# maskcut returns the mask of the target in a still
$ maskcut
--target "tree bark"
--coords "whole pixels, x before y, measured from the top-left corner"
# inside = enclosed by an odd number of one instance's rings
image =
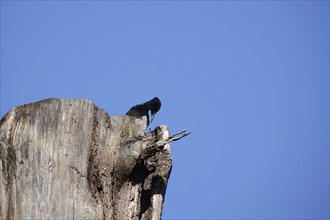
[[[160,219],[164,200],[165,192],[172,166],[171,151],[169,141],[169,132],[167,126],[160,126],[150,132],[145,131],[145,119],[138,119],[128,116],[111,117],[104,111],[88,100],[76,99],[49,99],[38,102],[16,107],[9,112],[1,119],[0,126],[0,219],[137,219]]]

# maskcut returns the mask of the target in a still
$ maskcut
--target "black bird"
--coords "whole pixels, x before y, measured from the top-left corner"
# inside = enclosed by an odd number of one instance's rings
[[[161,102],[159,98],[157,96],[149,101],[142,104],[137,105],[132,107],[132,108],[125,114],[131,116],[138,118],[142,118],[144,116],[148,117],[147,118],[147,127],[152,122],[154,118],[156,113],[160,110],[161,106]],[[151,113],[151,120],[149,120],[149,110]]]

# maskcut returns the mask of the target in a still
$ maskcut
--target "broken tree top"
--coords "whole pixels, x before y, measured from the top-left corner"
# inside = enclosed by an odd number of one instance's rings
[[[51,218],[60,219],[74,218],[97,219],[160,219],[167,185],[172,165],[170,142],[177,140],[189,134],[184,131],[171,136],[166,125],[156,127],[153,131],[147,132],[145,128],[146,118],[126,116],[110,116],[104,111],[88,100],[80,99],[50,99],[16,107],[7,113],[0,121],[0,219],[47,219]]]

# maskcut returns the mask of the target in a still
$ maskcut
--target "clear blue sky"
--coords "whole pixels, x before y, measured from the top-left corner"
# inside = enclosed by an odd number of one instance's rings
[[[155,96],[162,100],[163,105],[152,125],[167,124],[174,133],[186,128],[193,134],[173,144],[173,171],[168,185],[163,215],[164,219],[226,219],[230,218],[255,219],[329,219],[329,1],[96,1],[1,1],[1,116],[15,106],[53,97],[90,99],[111,115],[123,115],[133,105],[146,101]]]

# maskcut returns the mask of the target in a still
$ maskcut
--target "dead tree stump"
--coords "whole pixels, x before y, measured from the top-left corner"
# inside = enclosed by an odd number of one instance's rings
[[[145,120],[126,116],[111,117],[104,111],[88,100],[78,99],[49,99],[38,102],[16,107],[6,114],[0,122],[0,219],[120,219],[160,219],[166,188],[172,167],[171,150],[169,142],[169,132],[167,126],[160,126],[151,132],[146,132],[144,128]]]

